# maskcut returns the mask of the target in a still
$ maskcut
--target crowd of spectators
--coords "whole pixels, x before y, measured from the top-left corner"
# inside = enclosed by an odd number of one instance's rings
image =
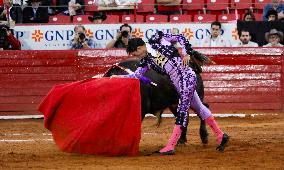
[[[57,0],[54,2],[51,0],[4,0],[1,4],[1,0],[0,1],[0,20],[5,21],[9,18],[17,23],[48,23],[48,16],[53,15],[61,14],[71,16],[88,14],[86,15],[91,15],[96,11],[90,12],[86,12],[85,9],[86,6],[96,5],[101,6],[122,8],[124,6],[132,6],[136,3],[138,3],[142,0],[94,0],[94,3],[90,4],[85,4],[86,0]],[[155,0],[155,4],[156,3],[154,12],[155,14],[168,15],[182,14],[186,12],[183,9],[183,0]],[[266,4],[263,9],[263,21],[267,21],[284,20],[284,4],[282,0],[271,0],[271,3]],[[247,13],[243,15],[243,20],[248,21],[255,21],[254,13],[253,9],[246,9]],[[146,6],[151,4],[141,4]],[[204,12],[203,10],[198,12]],[[7,9],[9,11],[7,14]]]

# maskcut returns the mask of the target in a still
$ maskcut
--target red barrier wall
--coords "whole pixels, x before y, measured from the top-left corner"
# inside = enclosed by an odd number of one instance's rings
[[[205,98],[214,112],[236,112],[257,110],[260,111],[273,111],[277,112],[284,111],[284,63],[283,48],[228,48],[224,49],[220,48],[208,49],[204,48],[198,50],[212,57],[216,64],[204,67],[203,77],[205,85]],[[39,114],[36,109],[40,101],[49,90],[56,84],[70,82],[92,77],[93,75],[102,73],[113,64],[128,58],[124,50],[90,50],[86,51],[0,51],[0,80],[0,115]]]

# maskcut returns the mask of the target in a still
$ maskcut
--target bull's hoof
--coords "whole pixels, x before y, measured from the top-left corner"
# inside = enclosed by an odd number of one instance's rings
[[[158,152],[162,155],[174,155],[175,153],[175,151],[173,150],[168,150],[170,151],[162,152]]]
[[[208,144],[208,133],[206,128],[204,129],[200,129],[200,138],[203,144]]]
[[[221,143],[216,149],[216,150],[221,151],[221,152],[225,150],[225,148],[227,145],[229,141],[229,136],[225,133],[224,132]]]

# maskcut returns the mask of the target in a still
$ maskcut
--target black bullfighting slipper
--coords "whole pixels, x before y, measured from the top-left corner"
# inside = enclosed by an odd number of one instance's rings
[[[224,132],[221,143],[216,149],[216,150],[221,151],[221,152],[225,150],[225,148],[227,145],[229,141],[229,136],[225,133]]]
[[[173,150],[168,150],[170,151],[162,152],[158,152],[162,155],[174,155],[175,153],[175,151]]]

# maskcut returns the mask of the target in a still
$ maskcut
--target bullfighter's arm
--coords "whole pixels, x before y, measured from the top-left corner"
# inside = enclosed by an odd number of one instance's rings
[[[188,40],[184,35],[180,34],[174,34],[166,33],[168,34],[164,34],[164,39],[169,42],[173,43],[177,42],[181,45],[182,51],[184,55],[189,54],[187,55],[192,55],[192,53],[193,49],[192,49],[191,45]]]
[[[137,68],[135,72],[133,72],[129,69],[126,69],[124,70],[130,74],[124,75],[119,75],[119,77],[123,77],[136,78],[140,79],[143,83],[147,84],[151,84],[155,86],[158,86],[147,77],[143,76],[149,69],[148,65],[143,65],[145,66],[141,66]]]

